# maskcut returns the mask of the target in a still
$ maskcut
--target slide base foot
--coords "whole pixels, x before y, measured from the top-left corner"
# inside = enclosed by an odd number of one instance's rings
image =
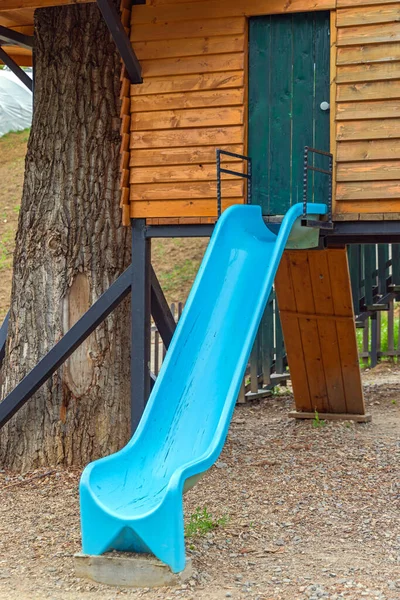
[[[146,588],[166,586],[179,586],[192,576],[193,572],[191,559],[187,558],[185,569],[179,573],[173,573],[168,566],[150,554],[120,553],[113,552],[100,555],[75,554],[74,559],[76,577],[90,579],[98,583],[112,586]]]

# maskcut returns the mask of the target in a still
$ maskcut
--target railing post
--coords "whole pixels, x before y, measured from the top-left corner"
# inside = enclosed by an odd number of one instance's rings
[[[131,292],[131,427],[132,433],[136,430],[142,415],[150,393],[150,371],[149,367],[150,357],[150,325],[151,279],[150,244],[150,240],[146,238],[146,224],[145,219],[131,219],[132,243],[132,269]]]

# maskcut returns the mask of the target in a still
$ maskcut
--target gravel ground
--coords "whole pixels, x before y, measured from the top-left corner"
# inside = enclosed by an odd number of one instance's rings
[[[186,497],[185,509],[188,516],[198,507],[205,508],[216,519],[226,515],[226,524],[202,536],[188,539],[188,552],[193,558],[195,576],[179,589],[137,590],[109,588],[75,578],[72,555],[80,550],[78,492],[79,471],[43,470],[20,476],[0,472],[0,599],[31,600],[49,598],[54,600],[140,598],[152,600],[217,600],[225,598],[263,600],[370,599],[400,600],[400,435],[400,368],[384,366],[365,374],[366,402],[374,420],[370,424],[332,423],[316,428],[309,422],[295,422],[286,417],[292,401],[289,393],[237,408],[224,451],[216,465]]]

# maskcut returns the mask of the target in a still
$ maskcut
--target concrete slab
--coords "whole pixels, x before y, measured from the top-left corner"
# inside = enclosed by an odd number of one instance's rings
[[[191,558],[187,559],[185,570],[177,574],[173,573],[170,568],[152,555],[128,553],[107,553],[99,556],[80,554],[74,555],[75,573],[77,577],[90,579],[98,583],[112,586],[146,588],[166,586],[178,586],[192,576],[193,572]]]

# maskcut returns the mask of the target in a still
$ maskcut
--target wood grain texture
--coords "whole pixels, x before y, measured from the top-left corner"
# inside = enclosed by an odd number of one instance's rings
[[[329,402],[332,412],[346,413],[347,411],[345,392],[342,375],[339,346],[339,342],[337,332],[337,319],[335,319],[335,311],[332,294],[332,287],[328,261],[328,252],[318,252],[308,252],[308,260],[313,292],[314,304],[317,312],[328,315],[328,318],[321,318],[317,320],[317,324],[325,378]]]
[[[376,5],[393,4],[393,0],[336,0],[336,8],[344,8],[348,7],[350,8],[360,6],[372,5]]]
[[[165,217],[167,218],[176,217],[181,218],[183,214],[186,217],[208,217],[215,218],[217,213],[216,200],[204,199],[186,199],[184,200],[150,201],[134,202],[130,204],[130,214],[131,218]],[[231,198],[225,197],[222,202],[222,209],[224,210],[234,204],[240,203],[237,198]]]
[[[376,100],[372,101],[339,103],[336,108],[336,120],[348,120],[373,119],[396,118],[400,116],[400,99],[394,100]]]
[[[349,163],[343,164],[339,164],[337,170],[337,182],[362,181],[373,181],[400,180],[400,160],[395,161],[375,161],[371,163],[366,161]]]
[[[336,0],[292,0],[288,1],[278,0],[211,0],[200,2],[186,1],[184,2],[163,3],[158,1],[154,6],[147,6],[139,5],[134,7],[132,13],[132,21],[139,23],[156,23],[170,21],[178,22],[200,19],[206,15],[210,18],[245,16],[245,17],[296,12],[311,12],[317,10],[322,11],[335,9]]]
[[[209,181],[216,180],[216,166],[214,160],[214,164],[195,164],[159,167],[155,170],[153,167],[139,168],[132,168],[130,172],[130,180],[131,184],[148,183],[173,182],[202,181]],[[244,169],[243,161],[235,162],[222,162],[220,166],[241,173]],[[221,178],[225,180],[228,179],[239,180],[234,175],[221,173]]]
[[[160,166],[161,170],[165,165],[194,165],[211,164],[216,165],[216,150],[218,146],[222,150],[239,154],[243,154],[245,148],[240,144],[229,144],[217,146],[213,145],[207,146],[192,146],[188,148],[184,147],[157,149],[142,149],[132,148],[130,155],[130,167],[148,167],[155,171],[154,167]],[[237,160],[233,158],[225,157],[225,161]]]
[[[358,216],[357,220],[361,220],[361,214],[384,214],[384,220],[386,220],[386,213],[395,213],[398,215],[400,212],[400,199],[387,200],[385,197],[378,200],[351,200],[337,201],[336,212],[343,215],[352,215],[357,214]],[[352,217],[350,220],[354,220]]]
[[[375,200],[388,199],[397,200],[400,205],[400,180],[392,180],[390,181],[364,181],[337,183],[336,197],[338,201],[345,200]],[[397,212],[399,212],[399,207],[397,207]],[[380,212],[386,212],[381,210]]]
[[[202,17],[196,20],[172,22],[170,21],[152,22],[144,24],[139,24],[135,19],[133,13],[131,27],[131,41],[134,43],[138,41],[146,41],[172,39],[182,39],[194,37],[205,37],[244,34],[246,25],[245,18],[241,17],[219,18],[209,18],[204,11],[204,6],[202,6]],[[145,6],[147,12],[149,7]]]
[[[337,123],[337,140],[366,140],[381,139],[388,140],[387,143],[390,143],[391,138],[400,138],[400,118],[395,119],[374,119],[367,122],[363,120],[357,121],[342,121]]]
[[[335,414],[365,414],[357,349],[346,250],[341,249],[318,251],[285,251],[276,279],[275,285],[280,311],[297,411],[301,412],[312,413],[316,410],[320,413]]]
[[[220,72],[227,73],[231,71],[238,71],[244,69],[244,56],[243,52],[237,52],[233,53],[228,53],[204,56],[206,55],[161,59],[141,60],[143,80],[155,76],[170,76],[186,74],[213,73]]]
[[[353,6],[349,8],[337,11],[337,23],[338,27],[344,27],[364,25],[369,25],[381,23],[392,23],[400,20],[400,7],[397,1],[396,3],[380,4],[372,6],[363,6],[357,7]]]
[[[187,181],[176,182],[150,183],[132,185],[130,195],[131,201],[157,200],[184,199],[189,198],[201,200],[207,198],[214,199],[214,204],[216,207],[216,181]],[[244,184],[240,178],[235,180],[227,180],[222,185],[224,197],[235,198],[243,198],[244,190]]]
[[[312,404],[306,367],[306,361],[302,344],[299,323],[296,315],[290,314],[296,311],[296,305],[290,268],[289,252],[284,252],[275,280],[275,287],[280,309],[280,315],[286,350],[291,374],[291,380],[295,396],[296,408],[301,411],[307,411]]]
[[[244,121],[244,111],[243,107],[229,107],[206,108],[198,109],[168,110],[157,112],[150,112],[132,113],[130,126],[132,131],[170,130],[175,129],[192,128],[198,126],[200,122],[202,127],[217,127],[233,125],[243,125]]]
[[[400,40],[400,22],[395,22],[393,23],[381,23],[370,25],[354,27],[346,27],[338,29],[338,46],[350,46],[368,44],[374,44],[398,41]]]
[[[195,74],[171,77],[153,77],[139,85],[135,85],[131,86],[131,95],[156,94],[161,94],[181,92],[190,92],[198,90],[222,90],[226,88],[234,88],[243,87],[244,83],[244,75],[243,71],[236,71],[228,73],[219,73]]]
[[[361,45],[339,48],[337,54],[337,65],[361,64],[376,63],[400,60],[400,45],[397,43],[384,43],[386,44],[368,45]]]
[[[336,201],[334,209],[344,219],[346,214],[352,219],[363,214],[384,215],[386,211],[398,212],[400,173],[399,165],[400,149],[400,7],[398,2],[389,1],[337,0],[337,10],[338,44],[336,66],[337,72],[337,83],[335,111],[337,148]]]
[[[391,81],[363,82],[352,84],[341,84],[337,86],[337,101],[340,102],[347,102],[345,101],[358,102],[368,100],[396,99],[400,99],[400,81],[398,80]]]
[[[400,77],[400,62],[394,61],[389,62],[373,63],[364,63],[359,65],[341,66],[337,74],[337,83],[349,83],[358,82],[377,81],[399,79]]]
[[[150,5],[133,6],[131,37],[136,52],[142,62],[145,81],[141,86],[131,86],[130,180],[139,191],[131,195],[131,201],[167,200],[165,184],[169,184],[172,202],[188,196],[184,188],[178,193],[177,185],[213,185],[216,146],[245,151],[247,141],[245,108],[246,102],[247,27],[245,17],[260,14],[335,9],[336,2],[325,0],[296,0],[285,4],[278,0],[234,0],[230,2],[213,0],[171,1],[158,0]],[[331,16],[331,107],[336,104],[336,110],[331,108],[331,148],[340,166],[335,174],[340,191],[352,197],[345,202],[360,201],[358,194],[367,193],[367,183],[370,188],[366,201],[393,200],[398,176],[400,128],[400,47],[399,3],[357,0],[353,3],[337,0],[338,11]],[[205,201],[200,197],[205,189],[200,187],[195,192],[199,201]],[[154,193],[143,186],[155,185]],[[359,183],[364,191],[355,191]],[[385,193],[381,184],[388,186]]]
[[[183,109],[236,106],[243,106],[245,94],[244,88],[234,88],[232,89],[225,89],[222,94],[220,90],[197,91],[162,94],[154,94],[150,96],[142,95],[137,95],[132,98],[131,107],[131,112],[142,112]]]
[[[219,145],[243,143],[243,126],[234,126],[232,127],[210,127],[202,129],[195,128],[189,129],[165,129],[157,131],[157,134],[151,131],[131,133],[131,148],[152,148],[154,147],[163,148],[189,146],[206,145],[219,146]]]
[[[139,60],[149,60],[175,58],[180,58],[188,56],[214,55],[237,52],[243,51],[244,43],[244,34],[231,35],[233,36],[193,37],[182,39],[169,39],[153,41],[134,42],[133,46]]]
[[[340,162],[387,160],[400,159],[400,139],[393,139],[388,144],[387,140],[376,140],[356,141],[342,142],[337,145],[337,161]]]
[[[336,11],[332,11],[330,17],[330,107],[331,107],[329,116],[330,122],[330,129],[329,133],[330,143],[330,151],[333,158],[332,171],[332,212],[335,213],[336,191],[336,185],[337,151],[336,130],[337,110],[336,106],[337,84],[337,38]]]
[[[337,319],[336,326],[343,383],[345,392],[347,413],[352,414],[365,414],[365,409],[359,363],[355,324],[354,319],[344,321]],[[332,298],[335,315],[353,315],[353,308],[347,254],[347,250],[343,249],[330,249],[327,253],[330,277],[332,284]]]
[[[132,187],[130,197],[131,205],[142,204],[139,208],[130,213],[148,218],[168,219],[168,205],[172,210],[171,218],[212,219],[217,215],[216,190],[216,147],[242,153],[245,146],[245,76],[247,43],[245,18],[237,12],[232,16],[223,13],[219,16],[208,14],[203,3],[197,5],[201,10],[197,18],[195,11],[190,20],[181,20],[172,9],[167,18],[148,18],[156,8],[146,5],[134,7],[131,39],[142,64],[144,81],[142,85],[131,87],[130,183]],[[243,202],[243,181],[224,176],[223,196],[232,199],[226,204]],[[235,168],[240,172],[244,166],[236,161]],[[146,15],[141,21],[139,14]]]

